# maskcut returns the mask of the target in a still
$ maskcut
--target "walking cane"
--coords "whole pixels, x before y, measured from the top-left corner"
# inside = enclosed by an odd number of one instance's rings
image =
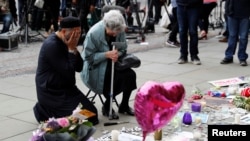
[[[111,70],[111,79],[110,94],[110,103],[109,114],[109,118],[110,120],[113,119],[112,114],[112,109],[113,95],[113,85],[114,81],[113,83],[114,79],[114,61],[112,61]],[[112,50],[115,50],[115,45],[116,44],[112,43],[112,47],[113,45]]]
[[[109,115],[109,120],[112,120],[113,119],[112,112],[113,95],[113,90],[114,76],[114,66],[115,62],[112,61],[111,68],[111,79],[110,94],[110,100]],[[125,45],[125,42],[112,42],[112,50],[115,50],[115,48],[118,48]]]

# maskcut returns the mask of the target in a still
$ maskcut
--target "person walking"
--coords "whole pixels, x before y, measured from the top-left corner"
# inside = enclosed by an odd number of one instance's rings
[[[228,46],[225,51],[225,55],[224,59],[219,63],[224,64],[234,63],[233,62],[233,57],[236,51],[237,45],[237,41],[239,44],[237,55],[239,60],[240,66],[248,66],[247,61],[248,55],[246,51],[248,42],[249,23],[250,11],[250,1],[248,0],[226,0],[226,11],[228,23],[229,36],[228,41]]]
[[[180,57],[178,61],[178,64],[184,64],[188,62],[188,57],[189,51],[188,53],[188,48],[189,47],[190,55],[192,63],[196,65],[200,65],[201,63],[200,59],[198,56],[199,51],[198,50],[198,36],[197,32],[199,12],[199,8],[202,6],[203,2],[203,0],[176,0],[177,4],[177,16],[179,28],[180,44],[181,44],[180,51]],[[190,37],[189,45],[188,47],[188,45],[188,32]]]

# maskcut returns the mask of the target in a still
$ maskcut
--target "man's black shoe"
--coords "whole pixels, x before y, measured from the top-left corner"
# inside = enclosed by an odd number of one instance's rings
[[[225,58],[219,63],[222,64],[226,64],[233,63],[233,59],[229,59]]]
[[[248,65],[246,61],[240,61],[240,66],[247,66]]]
[[[120,107],[118,112],[124,114],[131,115],[129,116],[134,116],[134,110],[132,108],[128,107],[125,108],[121,107]]]
[[[109,109],[106,109],[103,105],[102,110],[102,112],[103,116],[109,117]],[[112,116],[111,114],[112,119],[119,119],[119,117],[116,112],[112,109]]]

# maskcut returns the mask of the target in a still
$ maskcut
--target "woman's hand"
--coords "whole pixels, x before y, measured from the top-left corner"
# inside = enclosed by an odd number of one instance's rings
[[[106,55],[106,58],[108,58],[112,60],[114,62],[116,62],[117,61],[119,56],[118,55],[118,51],[116,48],[115,50],[109,51],[107,51],[105,55]]]

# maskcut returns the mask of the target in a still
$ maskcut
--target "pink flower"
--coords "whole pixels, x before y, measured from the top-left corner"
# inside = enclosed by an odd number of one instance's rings
[[[58,118],[57,120],[58,124],[62,127],[68,127],[70,124],[68,119],[66,118]]]

